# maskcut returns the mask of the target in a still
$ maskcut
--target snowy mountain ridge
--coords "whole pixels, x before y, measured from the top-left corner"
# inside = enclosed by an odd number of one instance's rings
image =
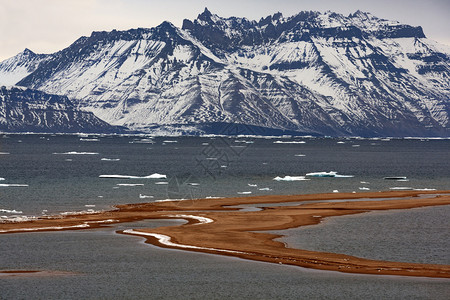
[[[125,31],[95,32],[89,37],[82,37],[65,49],[50,55],[37,55],[28,50],[0,63],[0,84],[15,84],[52,94],[66,95],[81,109],[90,111],[108,123],[151,133],[158,128],[189,128],[189,134],[213,133],[218,124],[241,124],[274,130],[323,135],[400,136],[450,136],[450,49],[426,38],[421,28],[381,19],[361,11],[345,16],[331,12],[301,12],[295,16],[285,17],[279,13],[254,21],[238,17],[222,18],[206,9],[194,20],[185,20],[181,29],[168,22],[151,29],[142,28]]]

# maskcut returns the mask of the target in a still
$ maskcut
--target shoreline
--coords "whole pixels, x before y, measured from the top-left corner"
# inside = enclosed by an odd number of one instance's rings
[[[146,242],[161,247],[239,257],[245,259],[291,265],[315,269],[350,273],[450,278],[450,265],[426,264],[372,260],[343,254],[322,252],[290,248],[283,243],[275,240],[282,236],[263,232],[271,230],[281,230],[320,223],[323,218],[356,214],[372,211],[403,209],[443,205],[450,205],[450,191],[388,191],[380,192],[313,194],[284,196],[280,195],[157,202],[121,205],[114,210],[93,214],[39,218],[31,221],[16,223],[0,223],[0,234],[64,230],[83,230],[107,226],[112,224],[151,219],[185,219],[187,224],[149,229],[129,229],[117,232],[146,238]],[[291,205],[263,207],[256,211],[243,211],[239,208],[231,207],[246,204],[272,204],[295,202]],[[340,202],[320,202],[328,200],[345,200]],[[376,200],[382,198],[393,198],[393,200]],[[431,197],[419,197],[427,194]]]

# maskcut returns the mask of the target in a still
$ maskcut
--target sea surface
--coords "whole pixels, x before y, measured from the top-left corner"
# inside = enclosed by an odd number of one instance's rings
[[[0,216],[1,220],[28,219],[42,215],[111,209],[113,205],[174,199],[335,192],[352,192],[423,189],[450,190],[450,140],[432,139],[343,139],[323,138],[191,137],[104,136],[68,135],[2,135],[0,139]],[[183,222],[174,220],[161,220],[117,225],[113,227],[91,230],[0,235],[0,270],[46,270],[72,272],[72,275],[0,277],[0,299],[237,299],[363,298],[370,299],[391,298],[446,299],[450,292],[450,280],[438,279],[343,274],[256,262],[222,256],[163,249],[145,244],[142,238],[115,234],[116,230],[140,227],[158,227]],[[325,219],[322,224],[284,231],[284,241],[291,246],[314,250],[344,253],[368,258],[429,263],[449,264],[449,206],[373,213]],[[332,171],[345,176],[329,177],[310,177],[307,173]],[[406,177],[401,181],[383,179],[386,177]]]

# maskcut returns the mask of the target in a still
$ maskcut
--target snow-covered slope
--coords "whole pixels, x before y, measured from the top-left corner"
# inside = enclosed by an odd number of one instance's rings
[[[120,132],[121,130],[110,125],[100,120],[91,113],[81,111],[74,109],[73,105],[67,97],[47,94],[43,92],[20,87],[10,87],[0,86],[0,132],[46,132],[59,133],[82,132],[107,133]]]
[[[224,124],[235,123],[303,133],[332,135],[395,136],[450,136],[450,84],[449,49],[426,38],[421,27],[415,27],[377,18],[370,14],[358,11],[348,16],[333,13],[303,12],[291,17],[284,17],[279,13],[254,22],[245,18],[222,18],[206,10],[194,20],[184,20],[182,30],[167,22],[150,29],[135,29],[127,31],[95,32],[89,37],[83,37],[67,48],[44,57],[27,70],[17,84],[50,93],[67,95],[79,107],[93,112],[102,119],[112,124],[126,126],[134,130],[153,131],[159,126],[189,128],[189,133],[200,133],[207,124]],[[0,74],[18,79],[20,69],[11,62],[24,61],[31,64],[32,60],[19,59],[19,54],[7,64],[8,60],[0,64]]]

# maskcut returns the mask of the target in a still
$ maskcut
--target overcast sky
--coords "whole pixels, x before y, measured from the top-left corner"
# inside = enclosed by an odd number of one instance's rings
[[[226,0],[216,1],[194,0],[166,0],[162,1],[152,0],[0,0],[0,61],[14,55],[27,48],[37,53],[52,53],[65,48],[81,36],[88,36],[93,31],[110,30],[114,29],[123,30],[140,27],[154,27],[166,20],[171,22],[180,27],[184,18],[193,19],[207,7],[210,11],[223,17],[236,16],[256,20],[279,11],[286,16],[291,16],[303,10],[311,10],[322,11],[330,10],[347,15],[357,10],[368,11],[378,17],[393,20],[412,25],[422,26],[427,37],[445,44],[450,45],[450,0],[258,0]]]

